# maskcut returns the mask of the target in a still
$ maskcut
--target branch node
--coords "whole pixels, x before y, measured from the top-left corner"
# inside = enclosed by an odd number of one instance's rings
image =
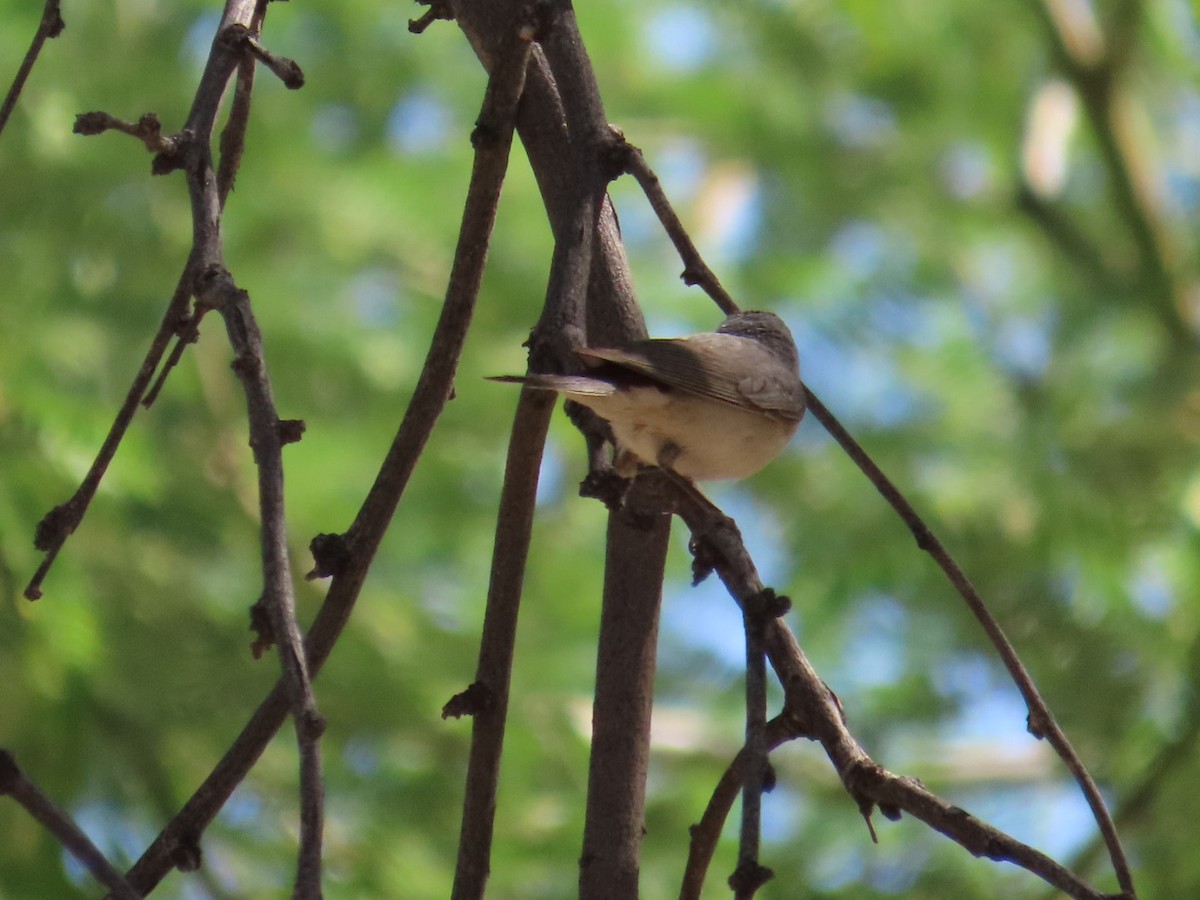
[[[197,274],[194,284],[194,293],[198,303],[202,306],[223,313],[233,297],[243,293],[237,286],[231,274],[224,266],[217,263],[209,263]]]
[[[53,508],[41,519],[35,529],[34,545],[37,550],[48,553],[55,547],[62,544],[79,524],[79,516],[74,503],[68,501]]]
[[[73,133],[85,136],[90,136],[100,134],[112,127],[112,117],[101,111],[77,114],[73,129]]]
[[[163,138],[157,148],[147,145],[150,150],[157,150],[156,157],[152,160],[151,171],[152,175],[165,175],[185,167],[187,163],[187,150],[193,145],[195,135],[191,130],[185,128],[177,134]]]
[[[693,586],[697,586],[716,570],[732,561],[722,548],[729,546],[728,534],[724,536],[719,533],[726,530],[732,532],[733,539],[740,541],[740,534],[734,521],[728,517],[722,515],[704,523],[702,527],[694,530],[689,542],[689,550],[693,555],[692,571],[693,575]]]
[[[689,542],[689,549],[693,555],[692,568],[692,587],[697,586],[709,577],[723,561],[723,557],[716,548],[713,543],[702,535],[694,535]]]
[[[232,370],[242,379],[252,379],[256,377],[261,370],[261,361],[258,357],[248,354],[243,353],[235,356],[230,365]]]
[[[198,836],[190,834],[179,838],[170,853],[170,862],[178,870],[185,873],[199,870],[203,860],[203,856]]]
[[[590,471],[579,486],[579,497],[601,500],[609,511],[614,512],[623,509],[632,480],[619,475],[611,468]]]
[[[127,122],[102,111],[94,111],[77,115],[72,132],[85,136],[94,136],[110,130],[120,131],[141,141],[148,151],[156,154],[152,164],[152,174],[161,175],[182,167],[184,163],[184,148],[188,145],[190,136],[186,131],[176,135],[163,135],[160,121],[154,112],[143,114],[136,123]]]
[[[771,619],[777,619],[789,612],[792,606],[790,599],[784,595],[777,595],[773,589],[766,587],[759,592],[747,598],[744,604],[747,613],[762,624]]]
[[[778,776],[777,771],[768,758],[765,762],[765,767],[762,773],[761,786],[761,790],[765,793],[771,793],[777,785],[778,781]]]
[[[609,123],[606,133],[602,134],[597,150],[597,155],[600,169],[607,181],[611,182],[629,171],[634,150],[627,141],[623,132],[618,126]]]
[[[738,897],[750,897],[774,877],[773,871],[753,860],[743,859],[728,880],[728,885]]]
[[[422,34],[434,21],[441,20],[452,21],[454,16],[447,3],[442,0],[429,0],[425,4],[430,8],[417,19],[410,19],[408,23],[408,31],[413,34]]]
[[[1046,736],[1050,731],[1052,726],[1047,717],[1041,710],[1032,710],[1027,717],[1027,731],[1038,740],[1044,740]]]
[[[465,690],[455,695],[443,706],[441,715],[444,720],[449,717],[460,718],[465,715],[473,716],[489,712],[496,707],[497,699],[496,695],[487,685],[480,681],[475,681]]]
[[[230,47],[248,53],[264,65],[283,82],[289,90],[295,90],[304,86],[305,80],[301,67],[292,59],[275,54],[265,48],[243,23],[230,23],[222,34],[222,38]]]
[[[470,135],[470,142],[474,150],[493,149],[498,145],[501,139],[501,135],[491,124],[481,121],[477,121]]]
[[[301,719],[301,731],[304,737],[314,741],[322,737],[326,731],[327,721],[324,716],[315,710],[307,710]]]
[[[314,560],[314,568],[305,576],[308,581],[337,576],[351,560],[350,548],[344,534],[320,533],[314,537],[310,543],[309,548]]]
[[[261,658],[275,643],[275,636],[268,608],[266,604],[265,595],[260,597],[250,608],[250,630],[255,633],[255,638],[251,645],[251,653],[256,660]]]
[[[306,423],[301,419],[279,419],[276,425],[277,432],[281,445],[285,445],[299,442],[306,430]]]

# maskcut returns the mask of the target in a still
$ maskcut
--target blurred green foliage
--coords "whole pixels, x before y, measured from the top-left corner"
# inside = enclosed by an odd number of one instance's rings
[[[990,602],[1116,809],[1143,790],[1121,829],[1145,899],[1200,893],[1200,859],[1194,852],[1200,556],[1200,387],[1194,341],[1174,331],[1143,265],[1092,124],[1055,81],[1061,76],[1039,5],[807,0],[732,4],[622,1],[578,9],[611,119],[649,155],[711,264],[746,308],[774,308],[794,327],[807,380],[923,511]],[[220,9],[211,2],[65,3],[66,32],[47,46],[0,146],[0,742],[121,866],[129,864],[210,769],[277,675],[273,659],[252,660],[246,611],[258,595],[256,507],[241,396],[219,321],[209,320],[154,408],[140,413],[82,526],[65,547],[36,605],[19,596],[39,559],[30,542],[38,518],[72,492],[96,452],[183,266],[191,234],[182,178],[151,178],[145,151],[123,136],[73,137],[73,115],[98,108],[130,120],[154,110],[169,131],[183,121]],[[303,65],[308,85],[294,94],[260,71],[244,164],[224,221],[227,264],[255,302],[281,415],[307,421],[305,439],[285,452],[295,571],[308,569],[307,540],[348,525],[388,445],[420,368],[449,270],[485,75],[452,23],[412,37],[405,22],[421,10],[372,1],[272,6],[264,43]],[[456,391],[409,489],[350,626],[317,684],[328,729],[328,898],[447,896],[452,875],[469,723],[440,720],[440,705],[472,679],[513,392],[481,377],[524,369],[523,342],[543,296],[551,242],[530,172],[517,149]],[[789,453],[747,484],[712,489],[739,521],[768,580],[793,598],[792,625],[875,759],[1053,854],[1070,860],[1095,831],[1060,765],[1023,730],[1024,711],[969,616],[891,512],[814,422],[806,422]],[[556,418],[527,580],[489,897],[560,898],[573,894],[581,834],[604,515],[574,492],[584,467],[576,435]],[[913,821],[879,822],[876,847],[815,744],[778,750],[779,789],[767,798],[764,861],[778,873],[762,897],[1045,897],[1031,875],[979,860]],[[667,587],[643,877],[646,900],[675,896],[692,823],[740,739],[739,616],[714,585],[688,588],[688,555],[679,535]],[[1121,72],[1180,298],[1197,297],[1194,223],[1200,198],[1200,26],[1186,0],[1077,3],[1130,52]],[[296,755],[285,729],[206,836],[203,872],[169,877],[155,897],[282,897],[291,881],[296,827]],[[631,183],[612,188],[651,331],[666,335],[716,325],[716,310],[677,280],[680,265]],[[100,891],[14,803],[0,803],[0,897],[99,897]],[[14,71],[36,26],[39,4],[0,0],[0,78]],[[1020,203],[1023,146],[1051,155],[1037,211]],[[737,851],[732,825],[710,875],[710,896],[721,897]],[[311,617],[323,587],[300,581],[301,615]],[[1046,212],[1065,217],[1078,241],[1055,239]]]

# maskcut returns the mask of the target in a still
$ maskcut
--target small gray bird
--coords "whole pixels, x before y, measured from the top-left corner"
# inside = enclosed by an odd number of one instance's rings
[[[742,479],[758,471],[781,451],[797,428],[806,408],[795,343],[783,320],[770,312],[739,312],[727,317],[717,330],[679,338],[641,340],[623,348],[580,348],[575,351],[590,369],[585,375],[554,375],[500,376],[490,380],[521,383],[535,389],[553,390],[597,413],[610,424],[616,442],[615,468],[620,475],[632,476],[640,465],[659,466],[693,481]]]

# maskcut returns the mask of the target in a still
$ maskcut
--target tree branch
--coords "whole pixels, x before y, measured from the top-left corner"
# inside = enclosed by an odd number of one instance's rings
[[[735,757],[721,777],[699,822],[690,829],[689,851],[680,891],[680,900],[700,900],[706,875],[729,812],[744,784],[749,761],[753,754],[746,746]],[[763,738],[767,751],[773,750],[784,743],[803,735],[792,717],[786,713],[769,720],[763,732]]]
[[[0,134],[2,134],[32,69],[46,40],[58,37],[65,27],[60,11],[61,0],[46,0],[41,18],[30,47],[26,54],[9,90],[0,106]]]
[[[34,544],[46,555],[23,593],[30,601],[42,597],[42,584],[61,548],[81,522],[147,390],[173,336],[183,332],[188,326],[187,306],[193,290],[193,280],[207,265],[220,263],[220,258],[204,258],[196,249],[206,246],[208,238],[198,230],[219,217],[219,201],[212,210],[193,207],[193,249],[184,267],[158,329],[94,462],[71,498],[48,512],[36,527]],[[206,155],[219,105],[226,86],[242,56],[241,49],[229,39],[230,29],[247,29],[255,19],[257,0],[228,0],[185,125],[178,134],[163,139],[159,132],[157,118],[150,113],[130,128],[156,155],[151,169],[159,175],[183,166],[184,147],[201,148]],[[116,119],[104,113],[88,113],[76,120],[76,133],[93,134],[119,126]]]
[[[1007,637],[966,575],[908,501],[819,399],[806,387],[808,408],[909,527],[919,547],[931,556],[981,625],[1026,703],[1029,712],[1028,729],[1035,737],[1046,739],[1065,764],[1083,793],[1107,845],[1118,883],[1130,897],[1134,896],[1132,877],[1113,822],[1099,789],[1043,699]]]
[[[1079,785],[1106,842],[1119,884],[1130,898],[1135,895],[1127,863],[1112,820],[1096,784],[1054,718],[1012,646],[968,578],[913,507],[819,399],[805,387],[807,407],[908,525],[919,547],[930,554],[983,627],[1029,708],[1029,732],[1048,740]],[[755,603],[764,589],[735,524],[698,492],[676,484],[677,494],[672,506],[691,528],[696,556],[695,569],[697,581],[715,569],[745,614],[749,604]],[[788,627],[776,619],[768,635],[768,653],[791,701],[788,679],[802,673],[796,685],[813,705],[809,715],[816,714],[825,724],[830,741],[825,747],[836,765],[839,756],[855,766],[864,761],[878,770],[845,729],[837,699],[807,666]],[[1091,896],[1090,890],[1066,870],[1022,844],[1016,861],[1058,886],[1069,883],[1074,896]],[[664,197],[651,202],[683,236],[674,242],[690,270],[697,251]],[[626,144],[625,168],[640,174],[639,183],[644,182],[649,196],[658,191],[656,178],[637,149]],[[837,769],[868,820],[872,805],[879,803],[886,814],[883,798],[863,795],[845,778],[849,769],[840,764]],[[743,828],[743,858],[754,841]],[[948,835],[960,834],[944,821],[936,827]],[[760,746],[752,734],[748,718],[747,747]],[[927,809],[916,797],[908,810]],[[748,806],[756,802],[751,790],[747,795]],[[710,272],[702,262],[695,271]]]
[[[489,872],[500,764],[505,729],[517,622],[528,552],[542,452],[555,399],[551,393],[523,390],[511,432],[504,482],[498,514],[490,580],[475,681],[468,690],[452,699],[443,710],[443,716],[474,715],[454,884],[451,897],[457,900],[483,897]]]
[[[686,285],[699,285],[727,316],[738,311],[739,307],[704,260],[668,199],[657,176],[647,162],[641,150],[625,140],[624,135],[614,130],[614,138],[617,142],[624,171],[633,176],[641,187],[664,229],[672,241],[684,265],[681,277]]]
[[[139,900],[139,896],[81,829],[30,781],[20,769],[11,753],[0,749],[0,795],[9,795],[47,829],[63,847],[99,881],[109,889],[114,900]]]
[[[517,126],[540,188],[556,239],[556,255],[546,308],[534,338],[539,367],[564,367],[578,363],[565,350],[583,341],[615,344],[646,335],[635,301],[615,218],[602,189],[612,171],[604,154],[610,143],[594,80],[572,18],[563,13],[549,25],[543,53],[535,48]],[[580,892],[595,890],[605,897],[607,875],[636,870],[641,837],[645,752],[637,748],[648,745],[648,727],[637,726],[620,746],[594,742],[589,789],[589,809]],[[496,39],[516,13],[519,3],[457,0],[451,4],[456,19],[487,69],[493,69],[498,51]],[[617,542],[613,529],[634,529],[621,546],[632,548],[623,560],[626,568],[654,570],[667,548],[667,521],[647,533],[623,518],[610,528],[610,547]],[[653,682],[653,660],[634,672],[604,662],[610,651],[619,655],[618,641],[609,640],[611,629],[602,636],[598,656],[598,676],[620,675],[624,682],[597,689],[609,696],[649,696],[647,685]],[[616,790],[624,795],[619,819],[604,821],[596,806]],[[644,616],[654,609],[662,588],[658,583],[639,600],[627,595],[630,606]],[[615,582],[606,580],[605,605],[622,590]],[[587,301],[583,310],[579,299],[580,270],[586,277]],[[606,763],[607,750],[596,753],[601,745],[614,751]]]

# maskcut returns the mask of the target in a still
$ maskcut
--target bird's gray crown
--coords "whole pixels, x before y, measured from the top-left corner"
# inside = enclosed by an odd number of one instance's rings
[[[785,323],[774,313],[763,311],[741,311],[728,316],[718,328],[717,332],[753,339],[775,357],[793,369],[798,369],[798,354],[791,334]]]

